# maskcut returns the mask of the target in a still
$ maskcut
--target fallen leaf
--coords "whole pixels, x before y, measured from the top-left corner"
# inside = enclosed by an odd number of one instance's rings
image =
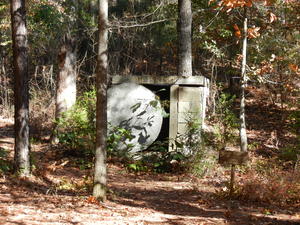
[[[277,19],[276,15],[271,12],[270,12],[269,16],[270,18],[269,19],[270,23],[271,23],[277,20]]]

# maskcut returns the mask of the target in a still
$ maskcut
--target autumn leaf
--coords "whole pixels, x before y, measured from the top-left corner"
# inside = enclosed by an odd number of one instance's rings
[[[298,65],[293,64],[289,64],[289,66],[288,66],[290,70],[292,70],[294,72],[298,72],[299,69]]]
[[[250,7],[252,7],[253,3],[252,5],[252,0],[248,0],[245,2],[245,6]]]
[[[93,196],[89,196],[91,197],[88,197],[86,201],[91,204],[99,205],[99,201]]]
[[[233,27],[235,31],[235,35],[237,38],[241,38],[241,32],[237,24],[233,24],[235,25]]]
[[[291,4],[297,2],[297,0],[285,0],[284,2],[288,4]]]
[[[273,0],[265,0],[263,1],[265,6],[271,6],[273,4]]]
[[[215,2],[215,0],[209,0],[208,5],[209,5]]]
[[[253,3],[253,0],[222,0],[219,2],[219,6],[223,6],[225,8],[227,12],[230,11],[235,8],[240,7],[252,7]]]
[[[271,12],[270,12],[269,16],[270,18],[269,19],[270,23],[271,23],[277,20],[277,19],[276,15]]]
[[[252,28],[248,28],[248,37],[251,39],[256,38],[260,36],[259,29],[260,31],[260,27],[254,27]]]
[[[231,11],[232,9],[240,7],[251,7],[253,6],[253,2],[261,2],[266,6],[270,6],[273,4],[274,0],[220,0],[217,5],[219,6],[217,7],[223,7],[224,11],[225,9],[227,13]],[[209,4],[216,1],[217,0],[209,0]]]
[[[239,38],[240,40],[241,36],[241,32],[240,31],[236,31],[235,34],[235,36]]]

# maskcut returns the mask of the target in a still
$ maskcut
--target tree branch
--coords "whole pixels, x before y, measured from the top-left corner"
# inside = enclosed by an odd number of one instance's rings
[[[164,22],[169,21],[171,20],[168,19],[164,19],[160,20],[152,21],[151,22],[140,24],[124,25],[113,25],[109,28],[113,29],[126,28],[144,27],[149,26],[155,24]]]

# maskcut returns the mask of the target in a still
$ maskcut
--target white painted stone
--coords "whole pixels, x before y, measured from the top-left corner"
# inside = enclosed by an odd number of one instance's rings
[[[132,144],[133,148],[129,152],[134,153],[145,149],[155,141],[159,134],[161,129],[163,119],[161,106],[154,93],[143,86],[134,83],[126,82],[109,88],[108,93],[108,102],[107,107],[108,117],[108,121],[112,126],[124,128],[131,131],[134,137],[131,141],[127,140],[125,144]],[[119,147],[120,151],[125,149],[127,145],[120,143]]]

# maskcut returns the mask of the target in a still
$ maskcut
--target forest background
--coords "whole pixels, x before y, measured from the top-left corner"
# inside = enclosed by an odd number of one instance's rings
[[[297,182],[288,182],[289,178],[297,168],[299,160],[299,90],[300,86],[299,51],[299,14],[300,2],[292,0],[278,1],[257,1],[248,11],[249,26],[248,33],[249,42],[248,47],[247,70],[249,106],[249,113],[261,113],[261,107],[265,107],[275,114],[282,127],[262,127],[264,138],[252,140],[250,134],[249,150],[258,160],[255,165],[264,170],[266,177],[278,169],[278,174],[283,180],[267,180],[277,184],[284,197],[277,200],[282,204],[299,203],[299,186]],[[53,125],[56,84],[56,78],[59,69],[58,56],[65,35],[70,34],[76,41],[76,68],[78,75],[78,95],[83,97],[81,103],[85,104],[87,92],[92,90],[95,84],[97,45],[97,1],[88,0],[72,1],[48,1],[27,1],[27,19],[29,48],[30,100],[30,110],[31,142],[42,140],[43,135],[48,135]],[[210,91],[208,119],[219,126],[219,135],[215,133],[211,141],[219,148],[224,141],[235,140],[236,133],[230,130],[237,127],[232,118],[238,108],[235,103],[239,100],[231,97],[239,94],[238,80],[240,76],[241,60],[243,16],[242,9],[229,5],[233,3],[238,5],[238,1],[223,1],[223,6],[214,1],[192,1],[193,23],[192,32],[193,74],[207,76],[210,80]],[[109,64],[108,75],[177,75],[177,1],[168,0],[164,1],[120,0],[118,1],[109,1]],[[1,115],[12,119],[13,111],[13,82],[11,29],[9,5],[8,1],[1,1],[0,6],[1,30],[0,43],[0,87]],[[245,185],[239,194],[272,202],[275,196],[267,200],[266,196],[261,197],[258,193],[250,195],[250,184],[261,183],[260,179],[252,175],[253,180]],[[143,171],[146,166],[133,162],[126,162],[128,167],[134,170]],[[270,183],[266,182],[264,191],[271,195]],[[258,121],[248,121],[250,131]],[[203,171],[209,171],[203,164],[199,174],[204,175]],[[9,170],[9,166],[4,163],[0,170]],[[87,161],[82,164],[87,168],[93,167]],[[69,137],[63,137],[69,146]],[[227,113],[227,109],[232,107],[231,111]],[[74,148],[79,143],[74,143]]]

